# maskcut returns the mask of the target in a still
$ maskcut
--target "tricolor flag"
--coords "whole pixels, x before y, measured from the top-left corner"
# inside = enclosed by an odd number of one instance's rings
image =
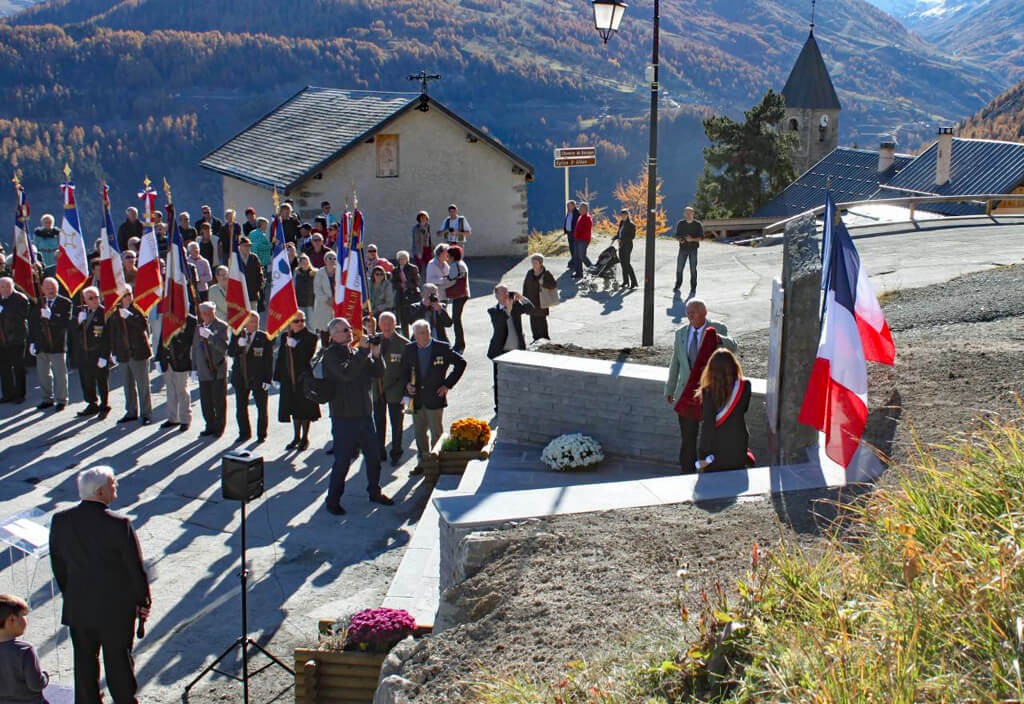
[[[298,311],[297,301],[288,254],[284,246],[285,240],[283,225],[279,216],[275,216],[271,228],[271,240],[273,247],[273,258],[271,264],[271,289],[268,309],[267,334],[272,340],[287,327]]]
[[[354,217],[348,240],[339,252],[339,264],[336,270],[336,278],[334,311],[335,317],[345,318],[353,329],[353,339],[357,340],[362,333],[363,327],[362,321],[364,305],[362,267],[359,234],[355,226],[357,221]],[[348,219],[347,212],[344,220]]]
[[[242,329],[248,319],[251,309],[245,274],[245,265],[238,250],[238,239],[232,232],[231,237],[229,260],[229,277],[226,297],[228,312],[228,320],[224,322],[236,333]]]
[[[166,281],[160,310],[162,314],[161,333],[161,343],[167,347],[174,336],[186,327],[189,309],[188,288],[188,278],[186,272],[185,252],[183,239],[179,230],[173,204],[169,202],[165,207],[167,218],[171,228],[166,261]]]
[[[144,190],[138,193],[138,197],[143,201],[144,207],[143,225],[144,230],[138,255],[136,282],[134,288],[134,306],[146,316],[160,300],[163,289],[160,265],[158,244],[153,219],[153,214],[157,195],[147,178],[144,183]]]
[[[36,255],[29,231],[29,214],[30,210],[25,191],[16,176],[14,180],[17,201],[14,226],[14,261],[11,267],[13,280],[16,287],[34,303],[38,298],[38,294],[34,263]]]
[[[69,181],[61,185],[64,204],[64,212],[59,239],[59,255],[56,265],[56,277],[68,292],[68,297],[73,297],[85,284],[89,277],[89,269],[75,196],[75,186]]]
[[[119,249],[116,234],[116,230],[113,225],[110,208],[109,187],[104,183],[103,192],[104,220],[100,236],[100,267],[99,286],[105,314],[108,318],[115,310],[121,297],[127,292],[127,285],[123,269],[122,254]]]
[[[852,240],[831,198],[827,196],[823,237],[829,261],[823,263],[823,276],[827,276],[819,347],[798,420],[826,433],[826,456],[845,467],[849,466],[863,436],[867,418],[867,360],[892,365],[895,358],[895,345],[877,299]]]

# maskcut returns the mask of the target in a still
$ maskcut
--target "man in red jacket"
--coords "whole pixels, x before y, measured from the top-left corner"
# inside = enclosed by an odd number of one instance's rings
[[[581,278],[583,265],[591,266],[592,262],[587,257],[586,252],[592,237],[592,219],[589,213],[589,203],[582,202],[578,205],[580,214],[573,233],[575,251],[574,256],[574,265],[573,278]]]

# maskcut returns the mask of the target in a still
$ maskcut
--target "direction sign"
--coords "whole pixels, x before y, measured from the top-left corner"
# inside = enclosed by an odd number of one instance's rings
[[[574,148],[556,148],[554,151],[554,159],[590,157],[596,157],[596,147],[578,147]]]
[[[582,167],[595,166],[597,162],[596,156],[590,156],[588,157],[579,157],[559,158],[557,156],[554,160],[554,168]]]

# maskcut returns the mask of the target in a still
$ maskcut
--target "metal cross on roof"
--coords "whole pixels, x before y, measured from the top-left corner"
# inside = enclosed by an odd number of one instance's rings
[[[407,79],[411,81],[419,81],[421,84],[421,91],[423,95],[428,95],[428,82],[434,80],[441,80],[441,74],[428,74],[425,70],[421,70],[419,73],[408,75]]]

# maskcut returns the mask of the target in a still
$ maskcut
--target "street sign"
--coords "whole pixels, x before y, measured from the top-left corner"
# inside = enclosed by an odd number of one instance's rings
[[[597,162],[596,155],[592,156],[578,157],[556,157],[554,160],[554,167],[557,168],[582,167],[595,166]]]
[[[596,158],[596,147],[577,147],[575,148],[556,148],[554,151],[554,158],[557,159],[568,158],[591,157]]]

